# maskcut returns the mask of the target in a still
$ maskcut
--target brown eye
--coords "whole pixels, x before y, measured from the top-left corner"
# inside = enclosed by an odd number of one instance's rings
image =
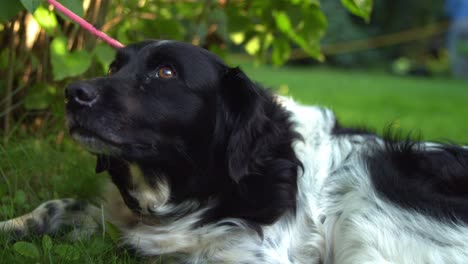
[[[157,75],[157,77],[165,79],[171,78],[175,76],[175,72],[171,67],[167,66],[163,66],[158,70]]]

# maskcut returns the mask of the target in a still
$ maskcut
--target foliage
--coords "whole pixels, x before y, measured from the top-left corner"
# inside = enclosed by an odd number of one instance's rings
[[[363,17],[368,23],[369,21],[371,12],[373,4],[373,0],[341,0],[341,1],[345,7],[347,7],[350,12],[358,16]]]
[[[33,244],[28,242],[20,241],[18,242],[16,242],[13,247],[14,247],[15,251],[22,255],[26,257],[33,258],[39,258],[39,251],[37,247]]]
[[[433,34],[425,28],[429,25],[443,24],[444,19],[444,0],[415,0],[411,1],[399,0],[381,0],[375,2],[372,12],[368,20],[357,19],[354,12],[350,13],[335,1],[322,1],[322,10],[328,19],[328,28],[322,42],[327,58],[327,62],[345,66],[366,66],[391,62],[396,58],[407,57],[421,65],[425,65],[438,58],[433,55],[443,48],[444,34]],[[334,52],[326,48],[336,43],[343,44],[351,44],[357,40],[361,40],[361,46],[367,46],[361,49],[349,50],[345,52]],[[420,29],[412,33],[416,40],[398,42],[398,34],[409,29]],[[396,35],[390,39],[391,44],[375,47],[376,37],[387,36],[391,33]],[[367,1],[349,0],[341,2],[359,3],[363,4]]]
[[[157,39],[173,39],[185,41],[208,48],[222,56],[230,46],[238,46],[261,62],[271,62],[277,65],[283,64],[290,57],[293,47],[299,47],[309,56],[319,60],[323,59],[319,44],[327,26],[326,19],[321,9],[319,0],[258,0],[252,1],[230,0],[179,1],[161,0],[156,1],[144,0],[91,1],[73,0],[60,0],[62,4],[123,43],[128,43],[150,38]],[[58,92],[56,87],[62,87],[71,80],[80,76],[94,76],[105,73],[106,69],[113,57],[114,50],[96,39],[61,14],[57,13],[45,0],[21,0],[4,2],[0,11],[0,74],[7,77],[0,80],[0,92],[5,99],[0,102],[0,118],[3,122],[5,140],[15,131],[13,121],[30,121],[47,113],[60,116],[61,101],[62,92]],[[372,0],[364,1],[342,1],[345,7],[368,21]]]
[[[21,241],[16,242],[13,246],[13,249],[19,254],[27,258],[38,260],[42,258],[52,258],[53,255],[55,259],[61,259],[68,262],[73,261],[80,259],[81,253],[79,247],[76,247],[70,244],[65,244],[53,245],[52,239],[48,235],[44,235],[41,242],[42,246],[42,250],[39,250],[38,246],[31,242]],[[96,246],[101,246],[96,242],[93,249],[96,249]],[[102,249],[102,247],[98,249]]]
[[[373,27],[374,20],[369,23],[360,20],[356,20],[354,16],[350,14],[345,8],[335,1],[322,2],[322,10],[327,17],[329,17],[327,31],[322,40],[321,43],[325,46],[336,43],[344,43],[355,40],[367,39],[379,33],[377,29]],[[347,67],[365,65],[371,62],[380,61],[382,56],[377,50],[366,50],[364,51],[333,54],[327,54],[327,63],[336,65],[347,66]]]

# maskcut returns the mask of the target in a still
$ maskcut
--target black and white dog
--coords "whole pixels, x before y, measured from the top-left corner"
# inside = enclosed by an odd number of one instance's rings
[[[230,68],[210,52],[188,44],[171,41],[144,41],[119,50],[107,76],[73,83],[66,88],[67,123],[72,137],[97,157],[97,172],[107,171],[112,181],[101,211],[99,207],[69,199],[46,202],[29,214],[0,223],[0,228],[21,235],[33,232],[56,233],[62,225],[76,224],[78,233],[93,233],[104,220],[122,229],[122,242],[146,257],[170,255],[185,263],[276,263],[280,264],[319,263],[468,263],[468,149],[457,146],[378,137],[373,133],[341,127],[331,111],[320,107],[299,105],[291,100],[278,97],[254,83],[237,68]]]

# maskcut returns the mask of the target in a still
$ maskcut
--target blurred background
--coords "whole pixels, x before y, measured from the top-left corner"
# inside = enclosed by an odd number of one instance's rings
[[[316,0],[265,0],[247,1],[239,0],[173,1],[123,0],[119,1],[61,0],[62,4],[124,44],[147,39],[172,39],[186,41],[209,49],[221,56],[231,65],[239,65],[257,81],[308,104],[323,104],[334,109],[345,124],[364,125],[379,129],[390,122],[395,126],[418,131],[427,139],[447,139],[468,142],[468,123],[462,120],[468,113],[464,105],[468,97],[467,83],[462,81],[468,77],[468,0],[383,0],[377,1],[333,0],[320,2]],[[59,143],[63,135],[63,87],[73,79],[105,74],[115,51],[56,11],[44,1],[7,1],[0,12],[0,114],[3,142],[8,142],[11,137],[33,135],[37,136],[54,135]]]
[[[334,109],[345,124],[365,125],[378,129],[389,123],[407,129],[420,131],[424,138],[436,140],[447,139],[468,142],[468,123],[462,120],[468,113],[465,106],[468,93],[464,79],[468,79],[468,0],[385,0],[375,1],[333,0],[328,1],[308,0],[247,1],[241,0],[190,0],[172,1],[124,0],[118,1],[62,0],[62,4],[124,44],[147,39],[172,39],[186,41],[209,49],[218,54],[233,66],[240,65],[256,80],[308,104],[323,104]],[[64,137],[63,124],[63,87],[72,80],[105,74],[114,54],[113,49],[56,11],[44,1],[16,1],[3,2],[0,14],[0,114],[2,143],[7,143],[12,137],[33,136],[55,136],[58,143]]]
[[[344,125],[369,127],[380,134],[386,125],[416,135],[421,135],[422,139],[468,143],[468,0],[255,0],[251,1],[239,0],[61,0],[60,2],[101,30],[125,44],[146,39],[171,39],[189,42],[211,50],[216,53],[232,66],[240,66],[253,79],[283,95],[290,96],[305,104],[319,104],[332,108]],[[29,210],[43,200],[61,197],[73,197],[91,199],[98,194],[104,177],[95,177],[93,157],[82,150],[71,141],[64,126],[64,107],[63,88],[72,80],[105,74],[116,51],[59,13],[44,0],[3,0],[0,14],[0,220]],[[57,259],[108,263],[109,258],[119,263],[130,263],[134,260],[125,253],[118,254],[111,250],[112,238],[110,243],[106,239],[63,245],[75,252],[70,259],[59,250],[52,254]],[[33,263],[47,258],[49,250],[33,243],[29,246],[39,248],[38,253],[25,253],[6,243],[2,257],[13,263]],[[102,254],[107,245],[109,253]]]

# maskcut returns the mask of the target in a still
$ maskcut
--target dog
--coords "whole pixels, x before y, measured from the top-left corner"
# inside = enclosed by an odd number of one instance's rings
[[[340,125],[332,111],[318,106],[306,106],[276,95],[251,80],[238,68],[228,67],[220,58],[206,50],[183,42],[151,40],[133,44],[119,50],[107,76],[72,83],[66,89],[66,119],[71,136],[97,158],[96,173],[109,172],[110,181],[102,207],[70,199],[47,201],[29,214],[0,223],[0,228],[19,237],[32,233],[55,234],[64,226],[75,226],[75,235],[91,235],[108,222],[121,229],[121,242],[145,257],[173,256],[179,263],[291,264],[330,263],[468,263],[468,148],[460,146],[425,142],[403,138],[391,132],[382,137],[366,130],[347,128]]]

